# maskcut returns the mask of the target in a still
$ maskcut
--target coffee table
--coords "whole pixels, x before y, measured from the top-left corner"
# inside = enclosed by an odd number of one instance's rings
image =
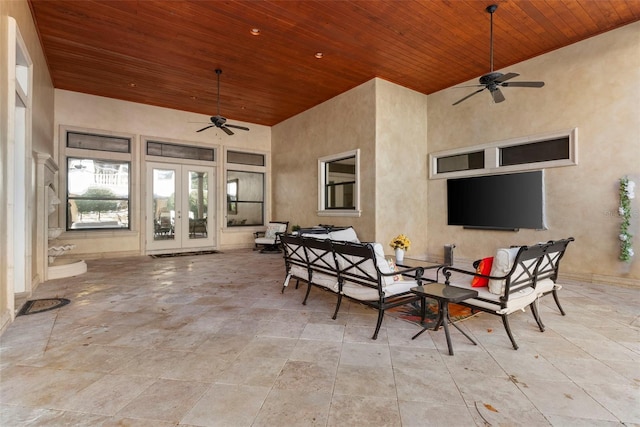
[[[475,345],[478,345],[475,341],[454,323],[451,322],[449,312],[449,302],[455,303],[463,301],[467,299],[477,297],[478,293],[476,290],[461,288],[440,283],[431,283],[420,286],[411,288],[412,292],[420,296],[438,300],[438,317],[433,331],[437,331],[441,325],[443,325],[450,355],[454,355],[453,349],[449,332],[448,324],[450,323],[456,328]],[[427,330],[430,326],[425,326],[422,330],[411,338],[415,339]]]

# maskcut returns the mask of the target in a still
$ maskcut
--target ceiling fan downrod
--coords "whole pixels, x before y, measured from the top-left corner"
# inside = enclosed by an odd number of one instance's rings
[[[493,73],[494,69],[494,65],[493,44],[493,13],[497,10],[498,6],[498,5],[494,4],[487,7],[486,10],[490,15],[490,72]]]
[[[222,70],[220,69],[216,69],[215,72],[216,73],[218,77],[217,78],[217,114],[220,115],[220,76],[222,72]]]

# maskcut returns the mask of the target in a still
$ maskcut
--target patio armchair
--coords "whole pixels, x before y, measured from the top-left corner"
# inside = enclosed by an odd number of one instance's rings
[[[262,245],[261,253],[281,253],[280,244],[280,235],[287,232],[289,222],[272,221],[268,223],[265,231],[259,231],[254,233],[255,237],[255,250],[259,249]]]

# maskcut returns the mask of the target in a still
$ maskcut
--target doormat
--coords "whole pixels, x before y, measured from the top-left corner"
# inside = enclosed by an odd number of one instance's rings
[[[385,311],[388,315],[422,326],[428,326],[433,327],[438,316],[438,304],[436,300],[428,298],[426,300],[426,311],[424,324],[421,324],[420,303],[416,302],[392,308]],[[468,307],[453,303],[449,303],[449,314],[452,322],[456,322],[464,320],[480,313]]]
[[[176,253],[160,254],[150,255],[151,258],[165,258],[169,257],[190,256],[212,254],[220,253],[216,250],[202,250],[204,251],[184,252]]]
[[[64,306],[70,303],[70,299],[60,298],[50,298],[46,299],[40,299],[27,301],[20,310],[17,315],[28,315],[47,311],[59,308]]]

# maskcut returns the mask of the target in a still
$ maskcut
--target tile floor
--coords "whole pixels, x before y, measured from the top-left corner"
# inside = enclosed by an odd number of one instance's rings
[[[280,293],[285,268],[281,256],[244,250],[208,255],[153,259],[148,257],[88,261],[88,273],[78,277],[42,283],[33,298],[67,297],[72,303],[54,311],[18,317],[0,338],[0,426],[14,426],[438,426],[526,425],[531,426],[640,426],[640,290],[592,284],[566,283],[560,295],[568,315],[560,317],[550,297],[541,300],[541,312],[548,329],[541,334],[529,312],[513,314],[510,321],[521,349],[514,352],[498,317],[482,314],[460,323],[480,344],[475,347],[452,327],[455,356],[448,356],[443,331],[429,331],[412,342],[411,337],[420,329],[415,325],[386,315],[378,340],[372,341],[376,312],[357,304],[344,304],[336,321],[331,319],[336,297],[313,288],[307,307],[300,304],[305,290],[291,287]]]

